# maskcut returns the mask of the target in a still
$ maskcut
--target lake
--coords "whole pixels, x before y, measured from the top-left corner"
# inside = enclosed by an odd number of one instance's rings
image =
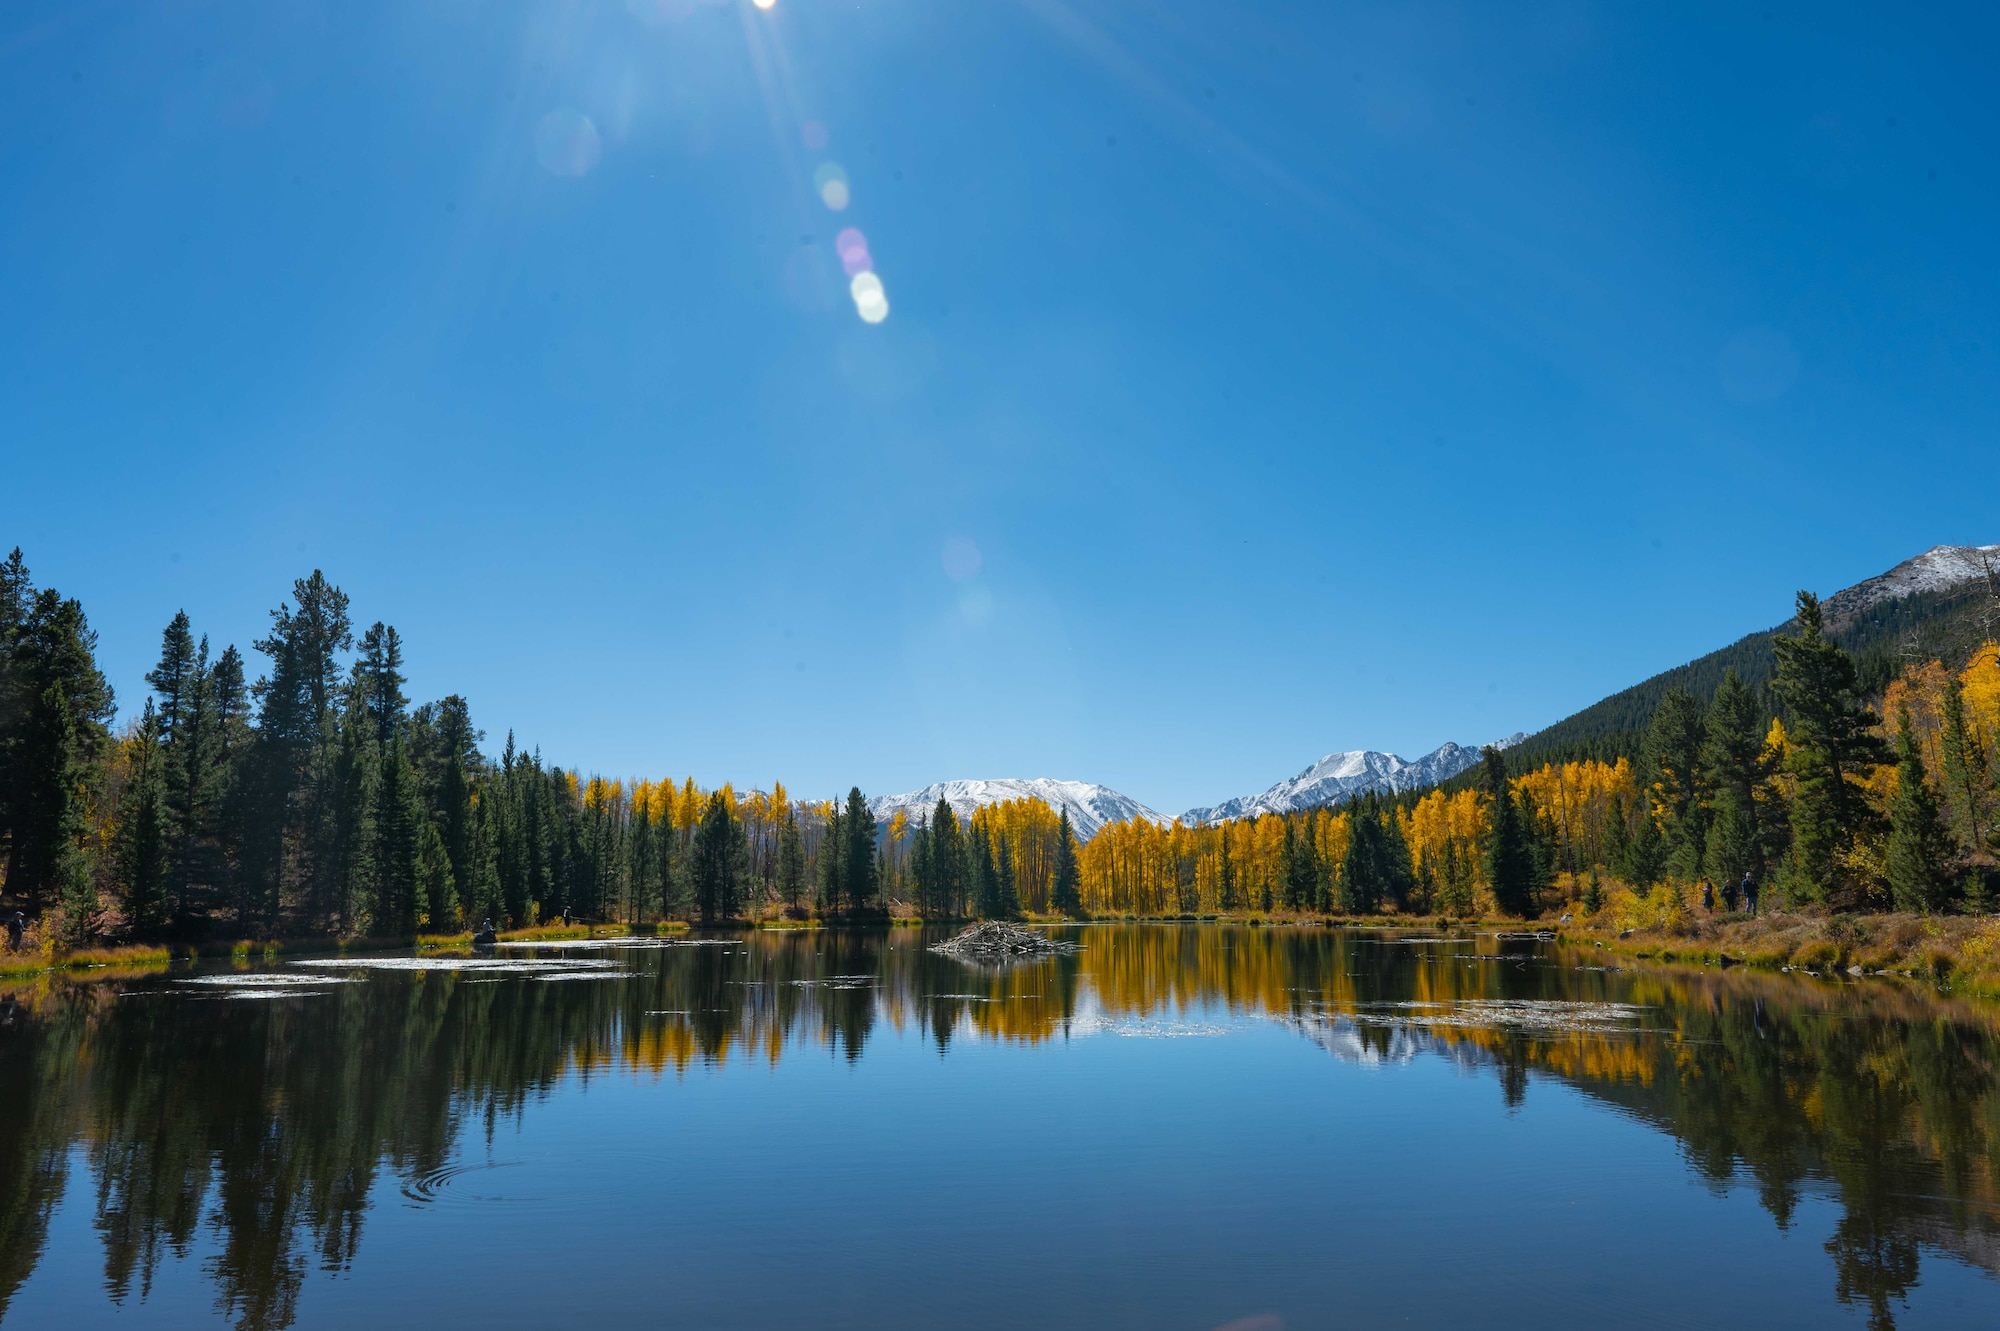
[[[9,1328],[219,1324],[243,1327],[1125,1328],[1260,1331],[1389,1326],[2000,1326],[2000,1014],[1910,986],[1654,967],[1524,936],[1109,923],[1065,929],[1078,954],[990,970],[926,951],[923,932],[766,932],[509,948],[485,956],[357,957],[0,987],[0,1322]]]

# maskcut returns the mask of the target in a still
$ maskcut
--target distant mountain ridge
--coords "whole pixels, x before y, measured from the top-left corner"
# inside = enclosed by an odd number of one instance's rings
[[[1093,783],[1042,778],[1024,779],[966,779],[937,782],[912,792],[875,798],[868,803],[878,821],[885,823],[900,809],[914,822],[934,810],[940,798],[946,800],[960,820],[968,818],[980,807],[1015,799],[1036,798],[1056,809],[1067,808],[1078,840],[1088,840],[1107,824],[1140,818],[1165,826],[1170,820],[1123,794]]]
[[[1368,791],[1395,793],[1437,785],[1471,768],[1480,761],[1480,748],[1449,742],[1413,761],[1380,751],[1360,750],[1328,754],[1303,771],[1256,794],[1231,799],[1218,805],[1191,809],[1180,816],[1182,824],[1196,826],[1271,813],[1282,813],[1328,805]],[[1526,735],[1518,733],[1496,743],[1503,749],[1521,741]]]

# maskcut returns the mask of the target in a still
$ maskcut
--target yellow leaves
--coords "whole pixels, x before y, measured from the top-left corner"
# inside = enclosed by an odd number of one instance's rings
[[[1478,878],[1479,848],[1489,823],[1488,801],[1481,791],[1463,790],[1449,795],[1435,789],[1420,800],[1409,815],[1405,833],[1417,868],[1441,875],[1448,855]]]
[[[1897,730],[1899,713],[1905,706],[1909,709],[1920,752],[1927,769],[1934,773],[1942,769],[1943,708],[1949,676],[1940,662],[1933,660],[1921,665],[1906,665],[1900,676],[1890,682],[1885,691],[1881,713],[1884,733],[1893,739]]]
[[[1996,740],[1996,731],[2000,729],[2000,646],[1989,640],[1978,649],[1959,678],[1963,687],[1963,699],[1967,723],[1985,746],[1992,747]]]

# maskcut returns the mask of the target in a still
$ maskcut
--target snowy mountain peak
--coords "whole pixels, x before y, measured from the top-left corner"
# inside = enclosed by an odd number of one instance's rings
[[[1199,825],[1328,805],[1367,791],[1397,792],[1434,785],[1458,775],[1479,761],[1479,747],[1448,743],[1416,760],[1406,760],[1395,754],[1365,750],[1330,753],[1299,773],[1256,795],[1238,797],[1215,806],[1190,809],[1179,820],[1186,825]],[[1494,745],[1503,749],[1521,741],[1526,735],[1518,733]]]
[[[1880,603],[1926,592],[1947,591],[1969,583],[1993,580],[2000,584],[2000,544],[1983,546],[1958,546],[1940,545],[1899,564],[1887,572],[1840,591],[1827,599],[1825,609],[1830,618],[1843,619]]]
[[[961,821],[981,807],[1014,799],[1036,798],[1056,809],[1067,808],[1077,839],[1086,841],[1107,824],[1141,818],[1164,825],[1170,820],[1122,794],[1093,783],[1042,778],[1025,779],[970,779],[939,782],[905,794],[879,797],[868,802],[877,820],[886,823],[899,808],[914,822],[934,809],[940,798],[947,801]]]

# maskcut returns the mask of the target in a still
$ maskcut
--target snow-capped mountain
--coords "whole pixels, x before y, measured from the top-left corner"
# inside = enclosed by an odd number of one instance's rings
[[[1843,619],[1877,604],[1925,592],[1944,591],[1991,578],[2000,583],[2000,544],[1984,546],[1937,546],[1899,564],[1887,572],[1847,588],[1826,599],[1825,610],[1831,618]]]
[[[1192,809],[1180,816],[1182,824],[1201,825],[1276,812],[1285,812],[1336,803],[1352,795],[1370,791],[1397,792],[1434,785],[1458,775],[1479,761],[1479,748],[1450,742],[1414,761],[1378,751],[1350,751],[1327,755],[1300,773],[1256,795],[1237,797],[1216,806]],[[1526,737],[1518,732],[1495,745],[1504,749]]]
[[[913,822],[934,809],[940,797],[946,800],[960,819],[968,818],[978,807],[1015,799],[1038,798],[1053,808],[1067,808],[1077,838],[1086,841],[1106,824],[1140,817],[1163,825],[1170,820],[1124,795],[1097,784],[1041,778],[1025,779],[955,780],[935,783],[908,793],[875,798],[868,803],[877,820],[885,823],[900,808]]]

